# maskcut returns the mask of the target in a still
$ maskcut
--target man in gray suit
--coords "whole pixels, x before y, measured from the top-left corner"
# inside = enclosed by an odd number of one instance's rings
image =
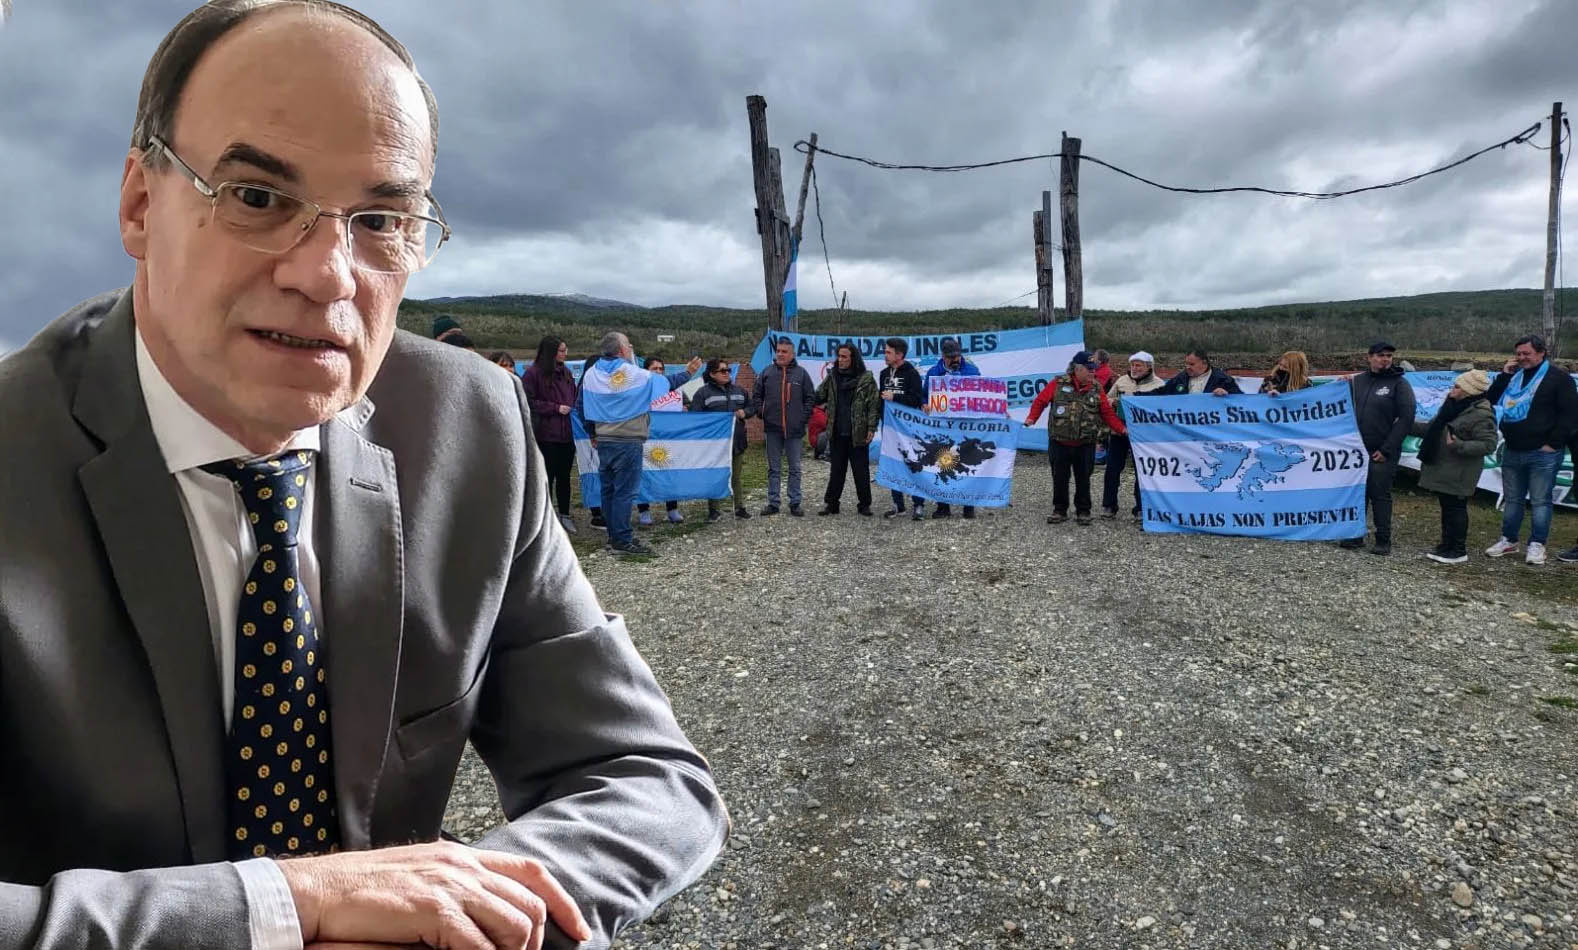
[[[120,239],[137,266],[131,288],[85,301],[0,363],[0,735],[0,948],[270,948],[346,942],[457,947],[607,946],[615,934],[701,875],[721,847],[728,821],[705,762],[686,739],[618,616],[604,614],[552,512],[520,384],[467,353],[394,329],[404,285],[449,235],[430,189],[438,127],[432,97],[400,44],[354,10],[316,0],[216,0],[183,19],[155,53],[143,86],[119,201]],[[454,772],[468,737],[494,775],[508,823],[469,846],[437,839]]]

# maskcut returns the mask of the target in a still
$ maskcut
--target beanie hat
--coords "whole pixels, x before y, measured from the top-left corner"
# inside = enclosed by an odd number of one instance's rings
[[[454,318],[448,315],[440,315],[434,319],[432,326],[432,335],[435,339],[445,332],[450,330],[459,328],[460,326]]]
[[[1490,380],[1484,371],[1475,369],[1461,374],[1454,381],[1455,386],[1471,396],[1476,396],[1486,393],[1490,385]]]

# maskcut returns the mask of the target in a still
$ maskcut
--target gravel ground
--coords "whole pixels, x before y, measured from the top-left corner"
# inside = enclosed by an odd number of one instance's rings
[[[1013,508],[922,524],[843,515],[725,522],[662,544],[660,557],[644,564],[588,554],[585,565],[608,610],[623,613],[692,739],[711,761],[734,820],[734,838],[707,877],[621,938],[618,947],[774,948],[825,947],[1578,947],[1578,711],[1559,701],[1578,692],[1578,675],[1552,647],[1578,637],[1574,599],[1531,593],[1516,582],[1521,563],[1441,568],[1415,555],[1383,559],[1320,545],[1145,534],[1126,521],[1048,526],[1049,478],[1040,456],[1022,458]],[[468,839],[500,820],[491,780],[468,752],[451,805],[449,828]],[[806,499],[819,501],[827,467],[808,462]],[[1475,539],[1494,528],[1476,511]]]

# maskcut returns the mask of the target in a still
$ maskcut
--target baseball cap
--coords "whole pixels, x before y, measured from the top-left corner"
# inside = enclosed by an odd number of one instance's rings
[[[1093,360],[1089,352],[1082,350],[1077,353],[1071,360],[1071,365],[1082,365],[1088,368],[1093,368]]]
[[[1396,347],[1388,341],[1382,340],[1378,340],[1371,344],[1368,351],[1371,356],[1383,352],[1396,352]]]

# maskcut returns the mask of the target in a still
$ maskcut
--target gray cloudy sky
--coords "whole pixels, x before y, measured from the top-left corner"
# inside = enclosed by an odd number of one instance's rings
[[[791,210],[802,160],[789,147],[814,129],[828,148],[897,162],[961,163],[1056,151],[1060,129],[1083,138],[1085,152],[1167,183],[1333,190],[1412,174],[1509,136],[1541,118],[1556,98],[1578,107],[1578,4],[1568,0],[1378,3],[1265,0],[1092,0],[1087,3],[799,0],[793,3],[365,0],[360,5],[408,44],[441,103],[440,160],[435,187],[458,236],[409,289],[410,296],[507,292],[581,292],[646,304],[763,305],[744,98],[765,95],[772,141],[783,150]],[[1211,307],[1541,284],[1549,155],[1517,145],[1417,185],[1328,203],[1245,195],[1191,196],[1161,193],[1086,163],[1081,182],[1087,305],[1094,307]],[[0,232],[0,352],[80,299],[130,281],[131,267],[116,238],[115,196],[141,74],[158,40],[191,6],[190,0],[17,0],[0,36],[0,185],[12,222]],[[1057,175],[1050,162],[948,175],[877,170],[822,157],[820,181],[834,277],[856,307],[883,309],[992,306],[1034,288],[1029,215]],[[832,302],[812,219],[799,276],[802,307]]]

